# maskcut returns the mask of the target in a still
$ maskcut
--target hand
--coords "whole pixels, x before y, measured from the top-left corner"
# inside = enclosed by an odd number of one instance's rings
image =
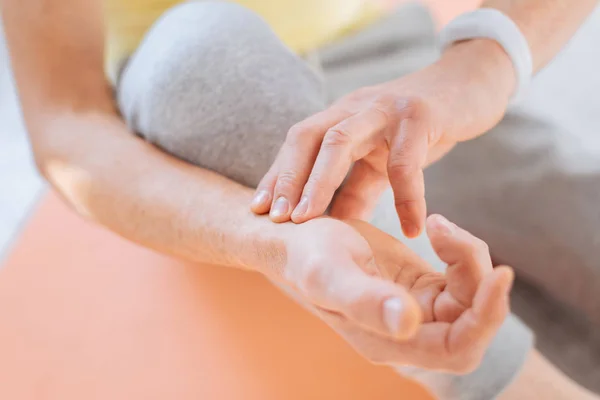
[[[377,270],[376,275],[400,286],[413,296],[419,305],[422,321],[413,337],[406,339],[391,338],[366,329],[343,313],[309,304],[309,309],[320,317],[343,337],[361,354],[374,363],[396,366],[405,365],[456,373],[467,373],[478,366],[488,346],[509,312],[508,295],[513,278],[512,270],[507,267],[492,268],[489,252],[486,244],[440,216],[433,216],[428,219],[427,230],[435,250],[442,260],[450,264],[445,275],[437,272],[398,240],[361,221],[348,221],[365,239],[373,253]],[[329,293],[338,293],[335,286]],[[360,290],[356,287],[343,290]],[[324,273],[317,276],[329,276]]]
[[[329,218],[317,218],[301,225],[287,224],[279,225],[279,237],[283,239],[285,249],[283,253],[273,252],[275,260],[280,258],[284,261],[269,269],[275,272],[265,274],[286,289],[290,289],[311,307],[341,316],[362,331],[391,339],[405,339],[414,335],[422,319],[420,306],[406,288],[381,275],[370,243],[353,227],[341,221]]]
[[[331,216],[343,219],[352,218],[367,219],[383,190],[391,183],[394,193],[396,209],[407,237],[417,236],[422,230],[426,214],[424,195],[423,168],[444,155],[458,142],[476,137],[496,124],[503,115],[514,85],[514,73],[508,57],[495,42],[487,40],[474,40],[452,46],[440,61],[425,69],[392,82],[361,89],[339,100],[328,109],[311,117],[291,128],[276,160],[258,186],[252,209],[257,214],[269,212],[272,221],[281,222],[289,220],[300,223],[323,214],[351,168],[349,178],[334,200]]]

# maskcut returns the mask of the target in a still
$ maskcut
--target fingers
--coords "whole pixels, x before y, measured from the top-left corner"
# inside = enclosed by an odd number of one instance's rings
[[[432,215],[427,220],[427,232],[434,249],[442,261],[449,265],[446,272],[447,284],[445,291],[460,303],[465,309],[471,307],[474,296],[484,276],[492,272],[493,268],[487,244],[449,221],[441,215]]]
[[[406,341],[400,343],[397,347],[402,354],[396,354],[395,357],[403,357],[407,364],[435,370],[457,373],[468,373],[473,371],[480,363],[486,351],[508,314],[509,310],[509,294],[514,275],[511,268],[501,266],[488,275],[482,282],[478,290],[472,307],[464,312],[454,323],[442,322],[425,323],[414,337]],[[395,354],[390,352],[390,357]]]
[[[283,149],[282,156],[278,164],[278,174],[273,193],[273,201],[270,214],[271,219],[275,222],[284,222],[289,221],[292,213],[298,204],[305,184],[311,173],[322,143],[323,136],[329,127],[336,124],[347,115],[332,108],[315,115],[295,126],[289,131]]]
[[[411,295],[402,287],[380,278],[368,275],[362,271],[346,268],[318,268],[307,276],[303,290],[313,303],[326,310],[338,313],[367,331],[375,332],[384,336],[401,339],[410,337],[415,334],[421,321],[421,314],[419,306]]]
[[[392,140],[390,147],[390,153],[388,161],[388,176],[393,189],[396,209],[405,235],[410,238],[418,236],[423,229],[426,213],[425,195],[423,169],[427,161],[428,145],[428,134],[426,125],[422,119],[414,118],[404,118],[400,124],[400,132]]]
[[[483,353],[487,348],[507,316],[509,312],[509,294],[514,278],[514,271],[508,267],[498,267],[484,279],[478,289],[473,302],[473,307],[461,315],[457,321],[452,324],[446,341],[449,353],[458,353],[467,351]]]
[[[316,114],[291,128],[287,135],[286,140],[273,164],[256,189],[251,207],[252,211],[258,214],[270,213],[271,219],[276,222],[284,222],[289,220],[291,213],[296,205],[305,182],[309,175],[313,165],[325,131],[331,126],[343,119],[345,115],[340,112],[328,110]]]
[[[375,140],[376,134],[386,128],[388,123],[387,116],[373,107],[345,119],[329,129],[324,136],[319,152],[309,177],[305,184],[300,203],[292,215],[292,220],[298,224],[323,214],[329,205],[335,192],[339,188],[355,160],[361,159],[375,149]]]
[[[258,186],[253,202],[252,210],[257,213],[265,213],[270,211],[270,218],[275,222],[285,222],[289,220],[292,212],[297,205],[305,183],[309,176],[321,145],[323,136],[329,127],[333,126],[348,115],[343,112],[332,108],[314,115],[292,127],[288,133],[276,161]]]
[[[265,176],[261,180],[258,185],[251,203],[251,210],[256,214],[261,215],[269,212],[273,199],[273,195],[272,195],[277,179],[277,173],[278,169],[277,165],[280,157],[279,155]]]
[[[377,163],[378,156],[374,154],[373,161],[368,157],[357,161],[354,165],[347,180],[335,197],[334,197],[330,214],[332,217],[340,219],[352,219],[369,220],[383,192],[389,185],[386,172]]]
[[[342,315],[321,310],[317,310],[320,316],[355,348],[362,355],[373,363],[398,366],[407,365],[434,370],[455,373],[467,373],[472,371],[479,365],[484,354],[508,314],[508,296],[513,278],[512,270],[507,267],[500,267],[487,276],[477,293],[473,308],[468,310],[453,324],[442,322],[427,323],[420,325],[417,334],[406,340],[382,337],[376,333],[367,331]]]

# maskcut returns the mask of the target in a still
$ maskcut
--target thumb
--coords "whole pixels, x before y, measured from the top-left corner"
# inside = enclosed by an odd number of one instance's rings
[[[421,322],[421,310],[415,299],[401,286],[375,276],[369,275],[355,265],[354,268],[332,268],[327,273],[316,275],[326,278],[320,282],[316,279],[312,280],[313,286],[308,290],[312,301],[321,308],[341,314],[366,330],[397,339],[408,339],[415,334]]]

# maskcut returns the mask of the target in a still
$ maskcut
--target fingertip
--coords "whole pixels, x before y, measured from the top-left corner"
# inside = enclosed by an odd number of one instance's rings
[[[303,195],[298,204],[294,209],[291,215],[291,220],[295,223],[299,224],[305,222],[309,219],[308,213],[309,207],[309,200],[307,195]]]
[[[271,194],[266,190],[258,190],[255,194],[252,200],[250,207],[252,212],[256,214],[261,215],[269,212],[271,203]]]
[[[414,223],[414,221],[407,219],[402,219],[401,222],[402,231],[407,238],[414,238],[418,237],[421,233],[423,228],[419,226],[420,225]]]
[[[327,205],[323,206],[318,199],[314,199],[308,198],[306,201],[306,208],[298,210],[298,206],[291,215],[291,220],[295,223],[299,224],[321,216],[327,211]]]
[[[289,200],[286,197],[280,196],[271,204],[269,216],[272,221],[278,223],[287,222],[290,218],[291,208]]]
[[[457,226],[441,215],[439,214],[433,214],[428,217],[426,223],[428,236],[431,238],[437,236],[447,237],[452,235],[456,232]]]
[[[405,202],[396,204],[397,215],[399,216],[400,222],[404,235],[408,238],[417,238],[422,232],[425,224],[426,216],[426,210],[423,203],[419,202]]]
[[[402,296],[392,297],[385,300],[383,304],[383,319],[389,334],[396,339],[405,340],[412,338],[416,333],[422,322],[422,313],[420,308],[415,299],[408,295]]]
[[[494,272],[497,276],[498,281],[500,286],[504,289],[506,293],[509,293],[512,288],[514,282],[515,276],[514,270],[508,266],[499,266],[494,268]]]
[[[300,224],[305,222],[309,220],[305,215],[297,215],[293,213],[292,212],[291,218],[290,218],[292,222],[296,224]]]

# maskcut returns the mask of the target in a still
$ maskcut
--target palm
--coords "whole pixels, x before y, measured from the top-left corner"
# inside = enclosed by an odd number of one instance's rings
[[[508,312],[507,296],[512,276],[508,269],[493,270],[487,247],[483,244],[481,251],[465,256],[458,247],[436,248],[437,254],[449,264],[446,274],[439,273],[398,240],[362,221],[348,221],[366,240],[372,249],[379,272],[383,277],[403,286],[414,296],[421,308],[423,323],[414,337],[406,341],[392,341],[373,335],[366,335],[358,329],[353,329],[339,320],[337,327],[345,330],[341,334],[362,353],[366,349],[381,349],[383,361],[400,359],[403,363],[435,369],[458,370],[471,370],[481,357]],[[441,242],[448,238],[431,237],[434,247]],[[468,233],[461,231],[458,240],[463,240]]]
[[[445,274],[435,271],[433,267],[427,263],[401,242],[370,225],[361,221],[347,221],[364,236],[373,251],[377,266],[382,276],[404,286],[415,298],[421,307],[423,315],[423,322],[453,322],[471,305],[465,298],[465,293],[459,293],[466,288],[460,286],[470,285],[468,278],[454,274]],[[448,279],[456,278],[450,285]]]
[[[428,219],[428,232],[437,255],[449,265],[445,274],[439,273],[399,241],[365,222],[354,220],[344,222],[329,218],[320,218],[298,225],[289,225],[292,239],[287,245],[286,284],[296,295],[298,301],[319,316],[360,353],[373,362],[391,365],[405,364],[427,368],[459,372],[473,369],[508,313],[507,297],[512,275],[508,269],[493,270],[488,250],[484,243],[451,224],[441,225],[442,217]],[[400,306],[387,315],[385,305],[390,300],[400,299]],[[442,226],[453,228],[446,232]]]

